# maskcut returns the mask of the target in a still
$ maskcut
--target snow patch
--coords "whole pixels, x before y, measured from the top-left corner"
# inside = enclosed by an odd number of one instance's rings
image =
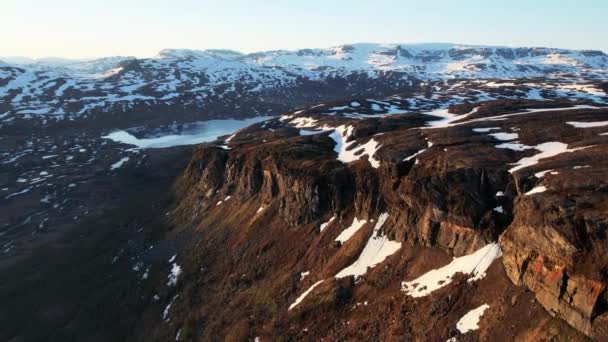
[[[168,276],[168,280],[167,285],[170,286],[175,286],[182,271],[181,267],[177,263],[173,263],[172,266],[171,272]]]
[[[418,278],[408,282],[402,282],[402,290],[412,297],[422,297],[428,295],[434,291],[446,286],[452,282],[452,277],[458,273],[463,273],[469,276],[468,282],[476,281],[485,277],[485,273],[495,259],[499,258],[503,254],[498,243],[492,243],[482,248],[471,254],[455,258],[446,266],[428,272]]]
[[[521,169],[535,165],[539,163],[540,159],[553,157],[563,153],[577,151],[586,148],[590,146],[585,147],[572,149],[568,149],[568,145],[560,142],[546,142],[533,147],[541,152],[530,157],[526,157],[521,159],[515,164],[516,166],[512,167],[508,172],[513,173]]]
[[[533,148],[533,147],[524,144],[518,143],[504,143],[496,145],[495,146],[496,148],[509,149],[516,151],[522,151]]]
[[[317,124],[317,120],[309,117],[299,117],[290,121],[290,123],[294,125],[294,127],[299,128],[312,128],[316,126]]]
[[[129,157],[123,157],[117,162],[111,165],[110,170],[114,170],[119,168],[123,166],[125,163],[129,161]]]
[[[389,256],[398,251],[401,247],[401,243],[394,241],[390,241],[387,236],[381,235],[379,231],[388,218],[388,213],[383,213],[379,217],[372,234],[363,250],[357,260],[352,264],[339,272],[335,277],[338,278],[342,278],[350,276],[357,278],[363,275],[367,272],[368,268],[372,268],[384,261]]]
[[[360,220],[355,217],[351,225],[343,231],[341,233],[334,241],[338,241],[343,244],[344,243],[354,235],[363,225],[367,223],[367,221],[365,220]]]
[[[538,186],[525,193],[524,196],[532,195],[535,194],[544,192],[548,189],[544,186]]]
[[[432,142],[427,140],[427,148],[422,149],[411,155],[403,159],[403,161],[408,161],[416,157],[424,152],[429,148],[433,146],[433,144]]]
[[[321,224],[319,228],[320,233],[321,232],[335,220],[336,216],[334,215],[326,222]]]
[[[551,169],[550,170],[546,170],[535,173],[534,176],[539,179],[543,177],[548,173],[553,175],[558,174],[558,172]]]
[[[571,121],[566,123],[577,128],[588,128],[599,127],[608,126],[608,121],[588,122],[577,122]]]
[[[319,281],[315,283],[303,293],[290,305],[288,309],[289,311],[296,307],[299,303],[300,304],[307,295],[314,290],[315,286],[316,287],[324,281],[322,280]]]
[[[497,132],[499,133],[494,133],[488,134],[498,140],[505,141],[507,141],[514,140],[518,138],[518,134],[516,133],[511,133]]]
[[[464,334],[470,331],[477,330],[479,327],[479,322],[481,317],[485,311],[489,308],[489,304],[484,304],[470,311],[466,314],[458,321],[456,326],[459,331]]]
[[[347,142],[348,138],[353,134],[353,127],[341,125],[334,130],[335,131],[328,136],[336,142],[334,149],[334,151],[339,154],[337,159],[346,164],[360,159],[362,156],[367,155],[370,163],[373,168],[378,168],[380,164],[379,160],[375,159],[374,155],[381,145],[375,140],[371,139],[366,143],[350,150],[349,149],[356,141]]]
[[[169,321],[169,315],[170,309],[173,303],[179,296],[180,295],[176,295],[167,305],[163,311],[162,318],[165,321]]]
[[[429,115],[440,117],[442,119],[433,121],[427,122],[428,127],[423,128],[444,128],[454,126],[453,122],[458,121],[464,119],[473,114],[477,112],[478,108],[477,107],[467,113],[458,115],[459,114],[455,114],[449,113],[449,109],[439,109],[423,113]]]
[[[501,129],[498,127],[488,127],[486,128],[475,128],[471,129],[475,132],[480,133],[486,133],[491,131],[492,130],[497,130]]]

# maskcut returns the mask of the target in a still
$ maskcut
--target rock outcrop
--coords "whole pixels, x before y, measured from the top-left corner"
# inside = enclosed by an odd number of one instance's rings
[[[185,257],[191,265],[186,267],[187,273],[203,268],[211,272],[200,285],[184,285],[187,293],[218,297],[217,301],[199,305],[206,314],[189,316],[189,322],[207,322],[195,334],[226,334],[233,326],[225,317],[239,320],[240,338],[262,336],[304,337],[292,327],[306,327],[307,338],[362,337],[351,328],[327,324],[324,320],[356,320],[357,314],[345,308],[373,301],[376,306],[358,319],[383,326],[373,337],[382,338],[397,337],[444,339],[462,335],[452,327],[465,309],[486,299],[492,308],[477,334],[480,339],[525,339],[552,338],[585,339],[565,326],[565,322],[584,335],[600,340],[607,336],[606,275],[608,256],[606,245],[606,176],[608,139],[601,128],[579,128],[567,122],[599,121],[608,117],[608,110],[587,105],[569,108],[570,104],[551,104],[551,109],[530,101],[500,101],[458,108],[440,118],[419,114],[353,120],[339,116],[309,116],[306,112],[250,126],[224,141],[200,147],[175,187],[181,199],[172,219],[181,226],[194,226],[201,239]],[[487,277],[477,282],[457,277],[447,286],[423,299],[410,298],[395,285],[447,264],[450,258],[468,255],[497,240],[502,248],[502,263],[494,263]],[[334,278],[340,270],[358,261],[373,240],[401,243],[399,250],[362,269],[362,275]],[[342,136],[354,155],[348,160],[336,159],[335,129],[351,125],[350,136]],[[401,326],[386,326],[370,316],[380,308],[397,316],[407,315]],[[526,288],[546,311],[536,311],[533,300],[518,304]],[[554,327],[541,333],[526,325],[533,322]],[[333,240],[347,228],[354,231],[340,244]],[[516,331],[496,327],[504,320],[512,320]],[[319,132],[301,134],[298,124],[314,122],[305,128]],[[388,221],[373,228],[381,213],[387,213]],[[199,304],[182,302],[182,310],[194,310]],[[529,313],[528,323],[521,321],[523,309]],[[411,314],[427,318],[426,323],[412,319]],[[236,313],[237,306],[256,310]],[[216,309],[224,320],[209,316]],[[353,229],[355,218],[365,222]],[[217,244],[229,246],[230,253],[222,250]],[[431,332],[427,323],[432,322],[437,330]],[[565,149],[544,151],[546,146]],[[365,146],[381,146],[370,152]],[[426,311],[422,303],[436,309]]]
[[[503,261],[507,275],[514,283],[526,286],[534,293],[537,299],[547,310],[566,321],[574,327],[590,336],[597,335],[593,323],[599,316],[606,316],[606,273],[608,262],[606,251],[605,231],[608,226],[608,221],[601,213],[606,208],[608,198],[601,188],[608,181],[603,174],[596,174],[590,182],[598,186],[593,191],[591,187],[584,190],[568,189],[567,197],[556,195],[539,197],[535,196],[524,197],[518,200],[514,209],[514,221],[501,237],[500,242],[504,252]],[[599,322],[606,319],[599,317]],[[596,191],[593,195],[587,192]]]

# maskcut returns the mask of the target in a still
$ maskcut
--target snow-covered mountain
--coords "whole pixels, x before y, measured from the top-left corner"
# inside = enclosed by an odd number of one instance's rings
[[[600,51],[579,51],[549,48],[518,48],[440,44],[403,44],[399,45],[353,44],[324,49],[282,50],[245,54],[228,50],[164,50],[152,58],[113,57],[79,61],[55,59],[32,60],[0,57],[6,64],[0,64],[0,116],[7,120],[17,117],[27,118],[37,115],[57,119],[97,116],[104,113],[119,114],[134,112],[143,115],[162,112],[195,118],[230,116],[252,116],[279,112],[304,103],[330,100],[350,96],[385,95],[409,90],[426,81],[453,79],[501,79],[570,77],[575,79],[604,80],[608,78],[608,56]]]

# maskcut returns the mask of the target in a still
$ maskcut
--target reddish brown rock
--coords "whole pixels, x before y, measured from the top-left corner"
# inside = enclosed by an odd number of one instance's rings
[[[314,117],[330,127],[346,123],[354,126],[352,138],[363,144],[373,137],[383,147],[373,156],[381,162],[379,168],[373,168],[365,157],[348,164],[338,161],[328,132],[302,136],[293,127],[278,120],[268,122],[273,132],[259,124],[238,133],[225,150],[212,144],[201,147],[175,187],[181,199],[174,220],[181,227],[190,225],[199,239],[183,258],[185,272],[201,282],[185,282],[180,292],[187,294],[174,305],[189,314],[174,317],[193,336],[222,336],[312,339],[444,340],[455,335],[460,340],[586,340],[584,335],[599,339],[606,337],[606,275],[608,257],[605,245],[606,176],[605,137],[564,124],[568,121],[583,121],[608,115],[606,110],[574,110],[516,116],[507,120],[481,121],[445,128],[420,130],[424,116],[398,116],[349,122],[339,117]],[[453,256],[466,255],[498,239],[503,249],[502,263],[495,263],[484,280],[469,283],[464,275],[456,276],[453,283],[424,298],[411,298],[401,291],[400,283],[447,264]],[[334,279],[335,274],[355,261],[372,235],[373,221],[386,211],[390,218],[379,232],[402,244],[401,249],[357,279]],[[522,151],[495,148],[500,141],[471,129],[491,125],[501,131],[517,132],[519,143],[532,145],[558,140],[573,146],[595,146],[542,160],[537,164],[510,174],[511,164],[536,153],[533,148]],[[477,332],[459,334],[454,325],[466,312],[485,303],[491,305]],[[476,120],[522,111],[530,102],[501,101],[484,105]],[[369,221],[343,245],[333,242],[355,217]],[[286,310],[303,292],[323,280],[294,310]],[[524,193],[542,183],[548,191],[528,196]],[[332,216],[337,218],[321,233],[318,227]],[[157,336],[170,338],[176,331],[160,329]],[[559,170],[558,174],[534,175],[549,169]],[[416,158],[404,159],[425,148]]]

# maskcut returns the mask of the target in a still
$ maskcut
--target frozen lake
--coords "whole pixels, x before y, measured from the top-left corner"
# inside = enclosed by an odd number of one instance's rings
[[[167,132],[167,134],[157,133],[152,137],[145,137],[139,138],[125,130],[116,131],[102,137],[113,141],[136,146],[138,148],[164,148],[183,145],[190,145],[213,141],[220,136],[231,134],[240,129],[249,125],[274,118],[270,116],[258,117],[241,120],[233,119],[229,119],[202,121],[187,125],[187,128],[183,129],[178,133],[172,132]]]

